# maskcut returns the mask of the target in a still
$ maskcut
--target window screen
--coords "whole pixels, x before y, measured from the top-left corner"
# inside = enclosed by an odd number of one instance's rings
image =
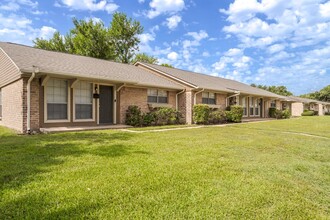
[[[82,82],[81,80],[75,87],[75,93],[74,91],[75,97],[75,119],[93,119],[93,87],[92,83]]]
[[[47,84],[46,90],[47,102],[47,119],[50,120],[64,120],[68,119],[68,84],[67,80],[55,79],[50,79]]]

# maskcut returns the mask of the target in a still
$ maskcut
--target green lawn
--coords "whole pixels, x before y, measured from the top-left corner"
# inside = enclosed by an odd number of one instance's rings
[[[224,219],[330,219],[330,141],[330,117],[307,117],[305,118],[246,124],[239,124],[226,127],[211,127],[161,132],[134,133],[117,131],[96,131],[28,136],[19,136],[0,126],[0,219],[80,219],[84,218],[99,219],[143,219],[147,218],[164,219]],[[316,135],[315,137],[284,133],[285,131],[306,133]]]

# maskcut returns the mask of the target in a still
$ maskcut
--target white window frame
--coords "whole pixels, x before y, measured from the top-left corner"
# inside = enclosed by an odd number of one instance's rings
[[[73,122],[95,122],[95,113],[96,115],[95,106],[95,100],[92,96],[92,118],[90,119],[76,119],[76,113],[75,109],[76,111],[75,105],[76,107],[75,98],[76,89],[77,88],[73,87]],[[91,82],[83,81],[80,82],[84,82],[91,83],[92,85],[92,95],[94,92],[95,84]]]
[[[250,118],[251,117],[255,116],[255,111],[254,107],[255,97],[249,97],[248,104],[248,112],[249,110],[248,114]],[[252,115],[251,113],[251,106],[253,110],[252,114],[253,113]],[[251,101],[252,99],[252,103]]]
[[[155,104],[153,103],[162,104],[168,104],[169,102],[169,92],[167,90],[155,88],[148,88],[147,93],[147,103],[150,104]],[[148,91],[151,90],[157,90],[157,96],[153,96],[153,97],[157,97],[157,102],[149,102],[148,100],[149,96]],[[166,98],[167,98],[167,102],[159,102],[159,97],[165,98],[163,97],[165,96],[159,96],[159,91],[165,91],[167,95]]]
[[[217,104],[216,93],[212,92],[202,92],[202,100],[202,104],[211,105],[216,105]],[[203,99],[207,99],[208,102],[207,103],[203,103]],[[212,104],[209,103],[209,100],[214,100],[214,103]],[[214,98],[210,98],[210,94],[214,94]],[[206,98],[207,97],[203,97],[203,94],[207,94],[208,97]]]
[[[44,89],[44,123],[63,123],[70,122],[71,120],[71,114],[70,110],[71,102],[71,92],[70,81],[68,79],[54,78],[52,79],[65,80],[67,81],[68,92],[67,113],[67,119],[63,120],[48,120],[47,109],[47,83],[45,84]]]
[[[239,98],[241,105],[243,109],[243,117],[247,117],[248,115],[248,109],[249,111],[248,107],[247,103],[248,105],[247,100],[248,102],[247,97],[242,97],[240,98]],[[246,110],[246,114],[244,114],[244,107]],[[244,103],[244,105],[242,104]],[[243,101],[244,99],[244,102]]]

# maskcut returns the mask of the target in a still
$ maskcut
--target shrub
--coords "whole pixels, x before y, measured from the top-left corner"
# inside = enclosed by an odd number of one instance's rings
[[[142,115],[142,117],[143,125],[145,126],[149,126],[153,124],[155,124],[156,118],[154,112],[149,112]]]
[[[286,109],[282,111],[282,117],[283,119],[287,119],[291,117],[291,111],[290,113],[289,109]]]
[[[314,115],[319,115],[319,112],[318,111],[314,111]]]
[[[180,114],[175,110],[171,108],[167,107],[162,107],[153,112],[154,114],[156,126],[157,125],[175,124],[179,122],[179,118],[178,118]]]
[[[212,111],[209,115],[209,123],[213,124],[217,124],[226,122],[227,119],[226,116],[225,112],[221,110],[215,110],[217,111]]]
[[[142,124],[142,115],[141,110],[138,106],[132,105],[133,106],[129,106],[126,112],[126,118],[125,122],[127,125],[136,126],[141,126]]]
[[[330,112],[325,112],[324,115],[330,115]]]
[[[193,110],[193,117],[194,123],[199,124],[207,124],[208,122],[210,111],[210,109],[208,105],[202,104],[196,104],[198,105],[194,105]]]
[[[272,107],[270,108],[269,109],[269,117],[272,118],[276,118],[275,115],[276,108]]]
[[[242,121],[243,113],[243,108],[242,106],[234,105],[232,106],[230,106],[230,111],[227,111],[225,112],[226,116],[228,122],[235,122],[237,123]]]
[[[308,110],[310,111],[305,111],[300,115],[303,116],[314,116],[314,111],[312,111]]]

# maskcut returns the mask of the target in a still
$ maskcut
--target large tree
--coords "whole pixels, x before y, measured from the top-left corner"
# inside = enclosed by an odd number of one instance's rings
[[[158,59],[156,57],[148,55],[149,54],[143,53],[138,53],[140,54],[136,54],[136,55],[132,61],[132,63],[134,63],[139,61],[145,63],[153,64],[157,64],[158,63]]]
[[[313,99],[321,101],[330,102],[330,85],[326,86],[319,91],[317,91],[315,92],[302,95],[301,96],[301,97]]]
[[[116,60],[125,63],[130,63],[134,55],[139,48],[138,45],[140,42],[138,35],[143,33],[143,28],[138,21],[134,21],[130,18],[127,18],[126,14],[117,12],[113,16],[113,18],[109,29],[109,33],[111,37],[111,42],[113,45],[115,50]]]
[[[288,90],[285,86],[271,86],[261,85],[251,84],[252,87],[255,87],[269,91],[273,93],[285,96],[290,96],[294,94],[289,91]]]
[[[139,40],[138,35],[142,33],[143,29],[138,21],[133,20],[122,13],[115,13],[109,28],[105,28],[103,21],[96,22],[91,19],[89,21],[73,19],[74,28],[71,29],[66,35],[62,36],[59,32],[55,32],[51,39],[47,40],[36,38],[34,41],[35,47],[55,51],[65,52],[75,54],[109,60],[114,60],[125,63],[129,63],[138,49]]]

